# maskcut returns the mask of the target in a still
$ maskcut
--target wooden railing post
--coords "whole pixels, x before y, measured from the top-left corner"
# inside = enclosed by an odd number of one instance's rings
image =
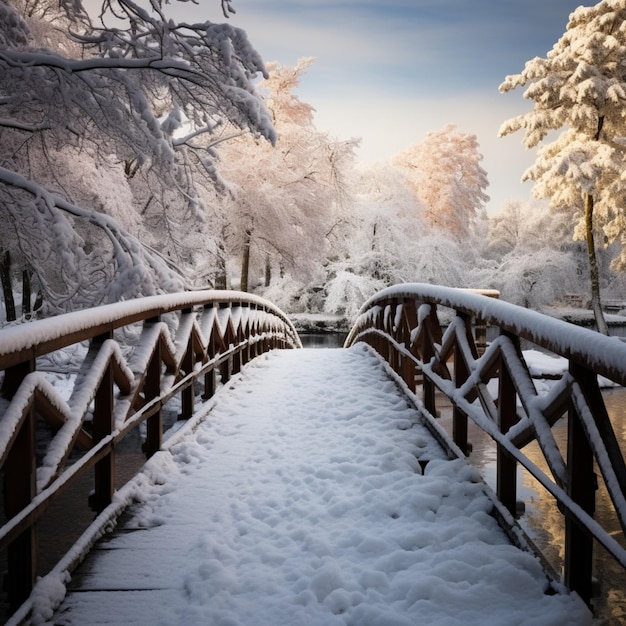
[[[194,409],[194,386],[193,383],[181,389],[181,413],[178,417],[179,420],[188,420],[193,415]],[[193,341],[193,334],[190,334],[185,352],[182,359],[181,368],[185,374],[192,374],[194,364]],[[181,315],[192,315],[192,309],[184,309]]]
[[[568,415],[568,437],[567,456],[568,478],[568,494],[584,511],[593,516],[595,508],[596,477],[594,471],[594,460],[592,448],[586,435],[584,426],[571,400]],[[565,548],[564,581],[568,588],[576,593],[589,605],[592,595],[592,571],[593,539],[588,532],[580,527],[572,516],[566,512],[565,517]],[[594,397],[593,391],[597,386],[597,378],[594,372],[570,362],[570,373],[580,386],[588,401],[590,408],[594,410]]]
[[[395,311],[398,305],[396,300],[392,299],[386,303],[390,310],[390,313],[387,317],[387,322],[384,330],[388,336],[390,336],[395,340],[397,336],[394,329]],[[399,361],[400,356],[394,345],[389,341],[386,342],[387,356],[387,361],[392,367],[395,372],[400,372]]]
[[[429,310],[427,318],[423,321],[424,325],[422,345],[422,362],[427,365],[435,355],[433,332],[437,327],[437,314],[435,305],[429,304]],[[426,409],[433,416],[437,417],[436,400],[436,388],[434,383],[429,377],[423,376],[422,384],[423,388],[423,402]]]
[[[204,401],[210,398],[214,395],[216,388],[216,375],[215,368],[211,367],[204,375],[204,391],[202,397]],[[215,336],[215,321],[213,321],[213,325],[209,330],[210,335],[208,338],[206,349],[206,356],[210,362],[215,357],[217,352]],[[208,315],[208,310],[214,308],[214,304],[204,306],[204,315]]]
[[[481,356],[485,352],[487,345],[487,325],[485,321],[480,318],[476,318],[474,325],[475,343],[477,351],[478,356]]]
[[[215,393],[216,387],[216,381],[215,368],[213,367],[205,373],[204,380],[204,391],[202,395],[202,400],[207,400],[211,398]]]
[[[243,349],[241,357],[241,364],[246,365],[250,361],[251,355],[251,348],[250,335],[248,331],[244,337],[246,343]],[[241,303],[240,305],[242,308],[242,325],[249,325],[250,320],[249,315],[249,303]],[[244,317],[246,318],[244,321]]]
[[[221,383],[224,384],[229,381],[231,377],[232,365],[232,358],[230,354],[220,363],[220,375]],[[228,331],[228,327],[225,335],[223,338],[223,342],[226,350],[229,351],[231,346],[225,342],[230,340]],[[228,302],[218,304],[220,309],[230,308],[230,303]]]
[[[35,412],[32,401],[22,425],[3,466],[4,478],[4,502],[6,518],[9,519],[28,506],[36,494]],[[38,546],[37,525],[32,525],[24,530],[16,539],[9,544],[7,551],[7,563],[6,588],[11,613],[15,612],[28,597],[31,591],[37,575],[38,559]],[[26,375],[35,370],[35,362],[31,360],[5,370],[2,392],[3,397],[9,399],[13,397]]]
[[[497,474],[496,489],[498,497],[512,515],[516,517],[517,499],[517,463],[501,446],[497,444],[497,459],[496,464]],[[497,401],[498,411],[498,425],[500,430],[504,435],[516,422],[517,396],[512,377],[502,358],[500,360],[498,395]],[[515,335],[506,334],[515,345],[519,345],[519,340]]]
[[[250,310],[250,316],[249,327],[252,332],[248,334],[249,350],[249,355],[250,359],[254,359],[258,354],[258,343],[256,335],[258,328],[258,323],[256,317],[257,306],[251,303],[249,306]]]
[[[161,388],[162,355],[161,338],[154,347],[154,351],[147,366],[144,384],[144,395],[147,402],[159,397]],[[162,407],[159,405],[158,409],[146,419],[146,440],[144,446],[144,451],[147,457],[151,456],[161,448],[162,442]],[[160,322],[159,316],[146,320],[145,324],[150,325]]]
[[[413,326],[417,326],[416,304],[414,299],[405,299],[403,303],[403,313],[400,340],[406,351],[411,354],[411,330]],[[411,392],[415,392],[416,387],[415,385],[416,365],[413,359],[406,355],[402,355],[402,375],[404,380]]]
[[[219,368],[220,376],[220,381],[223,385],[230,380],[231,374],[231,358],[229,354],[221,363]]]
[[[466,413],[455,404],[453,405],[453,440],[465,455],[469,455],[468,436],[468,418]],[[463,356],[463,352],[456,341],[454,352],[454,386],[458,389],[468,380],[470,372]],[[466,315],[457,315],[464,323],[466,335],[471,334],[471,319]]]
[[[232,369],[231,371],[232,375],[238,374],[241,370],[243,358],[242,352],[244,348],[241,346],[235,347],[235,351],[232,356]]]
[[[101,382],[96,391],[94,402],[93,423],[93,438],[96,443],[111,435],[113,427],[113,371],[111,362],[109,362],[103,375]],[[115,486],[114,476],[115,472],[114,448],[111,448],[110,452],[95,464],[94,471],[94,493],[91,499],[91,506],[98,513],[108,506],[111,502]],[[100,348],[105,341],[113,337],[112,331],[95,337],[91,343],[96,349]]]
[[[242,312],[239,310],[236,316],[232,315],[233,306],[231,305],[231,319],[237,319],[237,328],[233,320],[233,341],[235,345],[235,350],[232,356],[232,375],[239,373],[243,364],[243,352],[244,348],[242,345],[244,337],[241,331],[242,317]],[[240,309],[241,304],[237,304],[236,307]]]

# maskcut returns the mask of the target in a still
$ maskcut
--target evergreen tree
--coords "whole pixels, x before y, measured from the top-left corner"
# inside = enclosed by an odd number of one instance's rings
[[[588,252],[592,305],[599,331],[608,334],[600,302],[600,276],[596,251],[596,240],[599,234],[609,243],[618,241],[623,248],[613,265],[620,270],[626,267],[626,183],[624,176],[626,165],[626,5],[623,0],[604,0],[592,7],[579,7],[570,16],[566,31],[545,58],[534,58],[527,63],[522,73],[507,77],[499,88],[503,93],[521,86],[527,86],[524,96],[535,104],[532,110],[504,123],[500,130],[501,136],[524,129],[524,145],[530,148],[540,146],[535,163],[525,172],[523,179],[535,181],[534,194],[538,197],[547,198],[554,209],[569,210],[575,217],[576,226],[574,236],[586,242]],[[561,131],[555,141],[543,144],[550,131]]]

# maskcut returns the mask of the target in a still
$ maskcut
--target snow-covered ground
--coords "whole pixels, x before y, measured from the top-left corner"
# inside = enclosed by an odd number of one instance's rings
[[[115,535],[82,577],[82,592],[69,595],[51,624],[136,624],[236,626],[319,625],[391,626],[412,625],[591,625],[589,613],[577,596],[545,593],[549,584],[534,557],[511,546],[492,516],[477,473],[462,460],[448,461],[384,373],[379,361],[362,345],[348,350],[303,350],[274,352],[253,361],[216,396],[213,408],[191,437],[181,438],[153,458],[138,479],[130,526],[139,530]],[[41,583],[36,609],[44,617],[46,608],[46,580]]]

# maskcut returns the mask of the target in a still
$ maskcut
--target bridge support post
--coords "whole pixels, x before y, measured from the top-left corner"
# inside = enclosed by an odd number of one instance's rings
[[[584,511],[593,516],[595,509],[595,498],[596,482],[593,452],[585,432],[585,428],[571,399],[568,414],[568,441],[567,456],[568,478],[568,493],[572,498]],[[592,596],[592,571],[593,539],[587,531],[582,529],[571,515],[565,512],[565,549],[564,582],[568,588],[578,593],[588,605]],[[580,386],[592,411],[597,410],[602,400],[594,397],[600,394],[595,373],[570,362],[570,373]]]
[[[104,373],[94,399],[93,428],[93,438],[95,443],[111,435],[113,426],[113,373],[112,364],[109,362]],[[99,461],[94,466],[94,493],[90,503],[93,509],[99,512],[111,503],[115,485],[114,481],[115,473],[115,454],[114,449],[111,445],[110,451]],[[101,346],[106,340],[111,339],[113,334],[109,332],[94,338],[92,345],[96,347]]]
[[[8,454],[3,468],[4,476],[4,496],[5,514],[9,519],[28,506],[36,494],[35,416],[34,404],[31,402],[17,436]],[[38,538],[36,525],[30,525],[7,547],[7,560],[6,587],[11,613],[15,612],[30,594],[37,574],[38,560]],[[2,388],[2,396],[9,399],[13,397],[25,376],[35,370],[35,361],[31,360],[6,370]]]

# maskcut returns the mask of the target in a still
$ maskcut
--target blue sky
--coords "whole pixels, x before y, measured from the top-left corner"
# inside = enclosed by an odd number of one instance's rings
[[[299,57],[316,57],[316,63],[309,69],[298,92],[301,99],[315,107],[317,127],[341,139],[362,138],[359,158],[365,161],[387,160],[398,151],[423,140],[425,134],[453,122],[462,131],[477,134],[490,182],[488,211],[495,212],[507,198],[529,198],[531,185],[519,183],[523,171],[532,163],[534,154],[521,147],[521,134],[501,139],[496,134],[503,121],[530,108],[518,93],[500,94],[497,88],[507,74],[519,73],[528,59],[545,55],[564,32],[570,13],[581,3],[576,0],[393,0],[377,2],[364,0],[234,0],[236,12],[230,23],[242,27],[264,60],[292,66]]]

